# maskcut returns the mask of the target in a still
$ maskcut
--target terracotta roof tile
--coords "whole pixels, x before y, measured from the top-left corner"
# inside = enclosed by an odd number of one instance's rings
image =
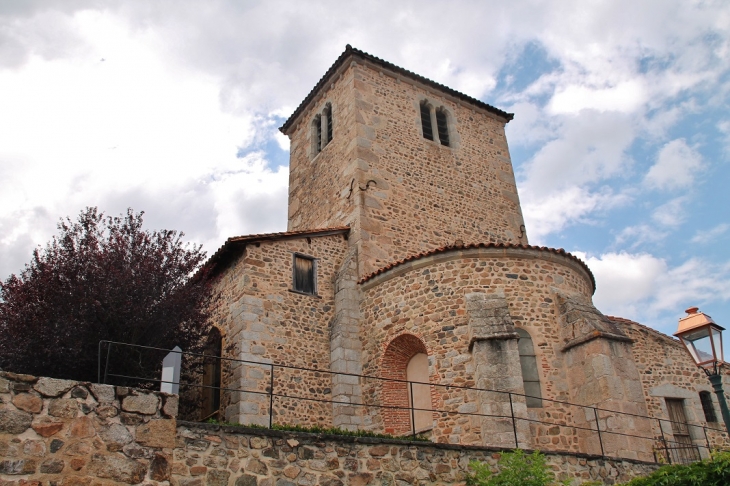
[[[286,133],[294,122],[305,109],[319,91],[345,62],[351,57],[358,57],[396,73],[410,78],[439,90],[447,94],[490,112],[503,118],[509,121],[513,119],[514,115],[503,111],[493,106],[429,79],[365,52],[352,47],[348,44],[345,50],[334,63],[326,72],[294,112],[284,123],[280,129],[281,133]]]
[[[406,263],[412,261],[447,251],[476,248],[493,248],[516,249],[524,249],[542,251],[565,256],[577,262],[585,269],[589,276],[595,292],[596,285],[594,276],[586,263],[563,249],[558,249],[528,245],[499,243],[472,243],[470,244],[443,246],[435,249],[421,252],[391,263],[360,279],[357,283],[362,284],[378,275],[386,272],[391,269]]]

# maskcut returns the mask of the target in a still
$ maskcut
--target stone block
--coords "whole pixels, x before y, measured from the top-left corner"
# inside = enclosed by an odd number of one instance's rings
[[[137,427],[136,432],[136,442],[146,447],[165,448],[171,448],[175,447],[176,428],[174,419],[154,419],[146,423]]]
[[[77,399],[69,399],[59,398],[50,400],[48,410],[49,415],[60,418],[75,418],[79,409]]]
[[[57,397],[63,395],[79,383],[75,381],[42,377],[38,379],[37,383],[35,384],[33,388],[44,396],[49,397]]]
[[[110,402],[114,401],[116,396],[114,386],[101,384],[91,384],[89,387],[92,394],[98,402]]]
[[[132,442],[133,438],[127,427],[121,424],[109,424],[111,425],[102,426],[99,432],[100,436],[106,445],[108,451],[113,452],[120,451],[128,443]]]
[[[144,478],[147,472],[146,468],[141,462],[118,455],[109,455],[93,454],[86,471],[93,476],[101,478],[108,479],[129,484],[139,484]]]
[[[43,406],[43,402],[41,398],[35,395],[28,393],[21,393],[13,396],[12,402],[17,408],[23,411],[32,413],[36,414],[41,412]]]
[[[40,472],[44,474],[57,474],[62,472],[65,467],[64,461],[59,459],[46,459],[40,466]]]
[[[6,409],[0,409],[0,433],[12,434],[17,435],[22,433],[30,427],[32,422],[32,415],[26,412]]]
[[[157,412],[159,405],[159,399],[156,395],[149,393],[142,394],[125,396],[121,406],[124,411],[143,414],[146,415],[153,415]]]
[[[162,411],[165,416],[172,418],[176,418],[178,413],[179,397],[174,395],[169,395],[164,397],[164,404],[162,408]]]

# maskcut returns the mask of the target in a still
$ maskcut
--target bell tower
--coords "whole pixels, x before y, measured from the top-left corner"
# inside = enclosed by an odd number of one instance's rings
[[[363,276],[408,256],[441,247],[483,243],[528,244],[504,128],[513,115],[349,46],[280,129],[291,141],[288,231],[350,225],[350,243],[357,246],[359,275]]]

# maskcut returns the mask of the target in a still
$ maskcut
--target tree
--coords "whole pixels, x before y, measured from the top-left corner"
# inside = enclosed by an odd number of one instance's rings
[[[201,351],[204,337],[210,329],[209,312],[212,296],[202,266],[206,257],[200,246],[183,244],[182,233],[166,230],[156,231],[142,230],[144,212],[136,213],[131,209],[117,217],[106,217],[95,208],[88,208],[80,213],[76,222],[68,218],[58,223],[59,234],[43,248],[35,249],[31,261],[19,275],[11,275],[0,287],[0,368],[22,373],[90,381],[97,381],[97,350],[100,339],[169,349],[178,344],[184,351]],[[115,372],[148,376],[160,363],[128,349],[115,349],[113,360]]]

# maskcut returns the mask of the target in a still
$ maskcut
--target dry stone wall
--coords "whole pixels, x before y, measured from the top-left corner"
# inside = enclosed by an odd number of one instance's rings
[[[177,396],[118,387],[0,372],[0,484],[4,486],[59,485],[64,486],[118,484],[168,484],[172,468],[172,452],[175,445],[176,420],[178,401]]]
[[[331,400],[332,379],[326,371],[330,369],[330,327],[335,317],[335,280],[347,249],[347,242],[342,234],[326,236],[294,238],[248,244],[238,259],[224,270],[216,282],[216,288],[221,294],[212,322],[222,330],[224,355],[242,360],[326,370],[322,372],[307,372],[277,367],[274,373],[274,393]],[[224,392],[222,400],[226,421],[269,426],[269,391],[271,375],[271,366],[236,362],[226,363],[223,381],[230,390]],[[332,407],[328,403],[278,398],[274,401],[274,423],[332,425]],[[317,296],[292,292],[292,265],[294,252],[317,258]]]
[[[173,468],[172,484],[182,486],[291,486],[320,485],[333,486],[463,484],[471,461],[487,461],[496,471],[500,453],[495,449],[457,446],[384,439],[342,437],[266,430],[245,429],[188,423],[182,423],[178,430],[178,439]],[[547,462],[560,479],[574,478],[575,485],[591,480],[610,485],[652,472],[659,466],[633,461],[611,460],[585,455],[547,454]]]

